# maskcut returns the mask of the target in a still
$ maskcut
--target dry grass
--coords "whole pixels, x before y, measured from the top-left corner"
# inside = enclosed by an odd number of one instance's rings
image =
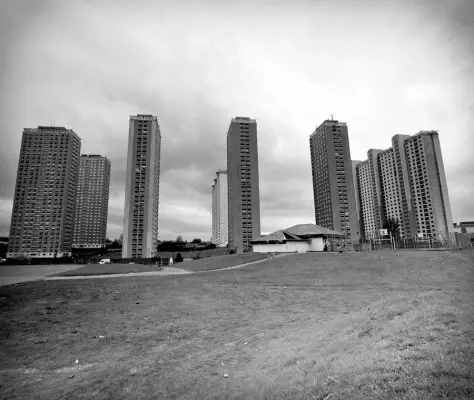
[[[223,255],[228,254],[229,249],[225,247],[224,248],[220,248],[201,250],[193,250],[181,251],[167,252],[163,251],[159,252],[161,257],[176,257],[177,253],[181,254],[183,258],[188,257],[192,258],[197,256],[199,254],[199,258],[205,258]]]
[[[231,267],[268,258],[267,254],[257,253],[246,253],[235,255],[219,255],[187,262],[173,264],[174,267],[196,272],[201,271],[205,271]],[[128,264],[112,263],[110,264],[90,264],[83,267],[62,272],[52,276],[75,276],[104,275],[130,273],[157,271],[163,270],[157,265]]]
[[[218,255],[210,257],[177,264],[174,266],[194,272],[202,271],[206,271],[227,268],[269,258],[266,253],[242,253],[244,254],[222,255]]]
[[[89,264],[83,267],[72,270],[65,271],[51,276],[77,276],[100,275],[120,274],[127,273],[134,273],[154,271],[159,271],[163,269],[157,265],[128,264],[123,264],[114,263],[110,264]]]
[[[422,252],[387,253],[361,254],[309,254],[278,258],[241,269],[204,274],[150,278],[36,282],[0,288],[1,314],[0,376],[2,399],[44,398],[53,399],[74,398],[258,399],[403,399],[436,398],[469,399],[474,395],[473,361],[474,357],[473,302],[474,266],[472,253]]]

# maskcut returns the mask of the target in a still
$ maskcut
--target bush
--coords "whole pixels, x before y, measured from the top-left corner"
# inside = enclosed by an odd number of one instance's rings
[[[179,262],[183,262],[183,258],[181,254],[182,253],[177,253],[176,257],[174,261],[177,263]]]

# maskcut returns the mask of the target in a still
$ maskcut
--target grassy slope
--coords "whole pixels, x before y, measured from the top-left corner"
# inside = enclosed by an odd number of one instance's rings
[[[171,266],[191,271],[204,271],[230,267],[267,258],[267,254],[255,253],[244,253],[246,254],[217,256],[181,263],[176,263]],[[126,273],[139,272],[158,271],[163,269],[155,265],[127,264],[112,263],[103,265],[97,264],[92,264],[73,270],[65,271],[53,276],[76,276],[99,275],[119,274]]]
[[[197,251],[196,250],[190,251],[166,252],[162,251],[163,252],[159,252],[162,257],[171,257],[169,256],[176,257],[177,252],[178,253],[182,253],[180,254],[184,257],[192,257],[190,258],[197,256],[198,253],[201,258],[203,258],[212,257],[227,254],[229,250],[226,248],[218,248],[214,249],[210,249]]]
[[[174,264],[174,266],[191,271],[203,271],[212,270],[230,267],[264,259],[268,258],[268,255],[265,253],[243,253],[245,254],[223,255],[210,257],[177,264]]]
[[[98,275],[102,275],[117,274],[138,272],[159,271],[163,269],[155,265],[129,264],[122,264],[114,263],[112,264],[90,264],[80,268],[72,270],[62,272],[52,276],[77,276]]]
[[[195,398],[272,398],[357,399],[467,398],[474,395],[473,363],[474,355],[473,309],[474,257],[472,253],[405,252],[357,254],[307,254],[279,258],[242,269],[214,273],[173,277],[94,280],[77,282],[59,281],[37,282],[0,288],[1,306],[0,366],[3,398],[113,398],[117,399],[142,398],[190,399]]]

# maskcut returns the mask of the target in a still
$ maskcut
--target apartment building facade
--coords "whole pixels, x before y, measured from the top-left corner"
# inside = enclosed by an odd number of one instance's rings
[[[257,121],[246,117],[237,117],[232,119],[227,134],[227,164],[228,186],[228,240],[230,248],[235,249],[237,253],[251,250],[251,240],[260,236],[260,211],[257,133]]]
[[[74,226],[73,244],[72,248],[91,249],[101,248],[106,246],[106,237],[110,181],[111,165],[110,161],[105,157],[98,155],[81,155],[79,163],[79,176],[77,188],[76,215]]]
[[[438,132],[434,131],[422,131],[405,140],[405,152],[407,160],[412,197],[416,220],[416,229],[418,236],[430,237],[442,235],[445,239],[449,237],[449,233],[452,229],[453,225],[451,209],[447,185]]]
[[[377,161],[379,172],[379,179],[374,183],[381,188],[382,198],[382,212],[380,216],[381,218],[379,226],[382,228],[388,219],[393,219],[397,221],[402,221],[403,217],[403,212],[402,197],[397,174],[395,155],[393,148],[390,148],[379,153],[379,158]],[[400,224],[399,229],[400,236],[405,236],[405,229],[403,224]]]
[[[76,203],[76,193],[79,171],[79,161],[81,145],[81,139],[74,131],[63,127],[41,126],[37,128],[25,128],[23,132],[17,174],[10,229],[9,250],[7,254],[7,258],[27,257],[32,258],[50,258],[71,256]]]
[[[212,186],[212,233],[211,242],[219,246],[227,245],[228,241],[228,194],[227,171],[223,169],[219,169],[216,173],[216,177]]]
[[[357,166],[356,171],[359,188],[358,194],[360,206],[360,214],[363,221],[363,237],[367,239],[377,237],[378,231],[390,217],[394,219],[399,223],[399,233],[401,237],[435,238],[447,241],[453,226],[448,192],[438,133],[437,131],[422,131],[413,136],[403,135],[395,135],[392,139],[392,147],[372,154],[373,163],[376,173],[369,175],[363,165],[369,164],[370,154],[367,160]],[[378,206],[368,197],[379,198],[373,193],[367,195],[368,187],[372,187],[380,193],[381,211],[377,214]],[[364,221],[375,220],[375,225],[370,225]]]
[[[357,215],[355,195],[355,187],[353,177],[353,167],[351,159],[347,125],[346,123],[331,119],[323,122],[310,136],[310,145],[314,200],[315,218],[316,224],[326,228],[344,233],[346,240],[354,240],[359,238],[359,225],[357,221]]]
[[[150,258],[155,256],[157,251],[160,167],[161,135],[159,123],[156,116],[139,114],[129,118],[129,134],[127,160],[123,242],[122,247],[122,258]]]
[[[362,231],[361,225],[360,212],[359,198],[357,194],[359,193],[359,189],[356,170],[357,170],[357,165],[361,163],[363,161],[359,160],[352,160],[352,176],[354,184],[355,203],[356,213],[357,225],[359,233]]]

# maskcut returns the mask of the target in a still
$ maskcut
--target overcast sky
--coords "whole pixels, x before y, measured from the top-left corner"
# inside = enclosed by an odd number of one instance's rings
[[[257,119],[261,202],[262,233],[270,232],[298,223],[314,222],[309,137],[317,125],[331,116],[348,124],[352,159],[365,160],[368,148],[389,148],[393,134],[414,134],[423,129],[439,130],[454,221],[474,220],[474,156],[474,0],[382,1],[335,0],[247,1],[207,0],[135,1],[86,1],[0,0],[0,235],[8,235],[22,128],[53,124],[73,129],[82,139],[82,153],[102,154],[113,162],[107,235],[115,239],[122,231],[129,114],[152,114],[158,116],[162,132],[162,149],[159,218],[159,239],[211,238],[211,189],[216,169],[226,167],[226,135],[230,119],[238,115]]]

